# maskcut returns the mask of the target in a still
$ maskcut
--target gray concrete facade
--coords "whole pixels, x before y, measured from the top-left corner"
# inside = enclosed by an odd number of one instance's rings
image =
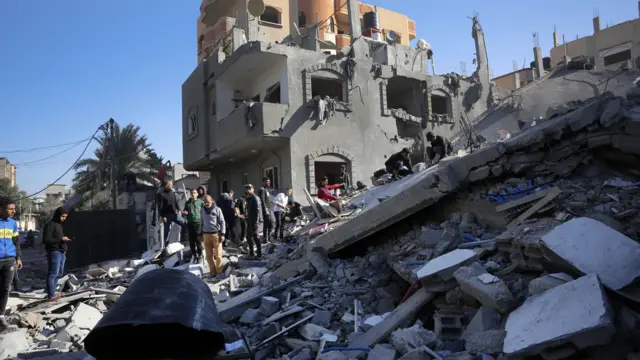
[[[347,55],[330,55],[289,45],[251,41],[238,46],[229,58],[219,51],[198,66],[184,83],[182,89],[183,111],[183,162],[187,170],[212,172],[208,188],[217,194],[224,186],[239,192],[248,181],[256,186],[267,172],[275,171],[278,180],[274,187],[280,189],[291,186],[301,200],[304,187],[314,194],[316,176],[321,174],[316,162],[345,162],[354,182],[361,181],[369,186],[372,173],[381,168],[387,157],[405,147],[412,148],[416,162],[421,161],[424,153],[424,138],[427,130],[448,137],[460,131],[459,120],[464,117],[471,119],[481,115],[493,102],[483,31],[474,23],[473,35],[479,52],[476,72],[467,79],[455,74],[429,76],[426,51],[401,45],[373,41],[361,36],[354,40]],[[325,122],[318,119],[318,95],[336,95],[335,109],[329,111]],[[274,91],[274,84],[279,84],[279,91]]]

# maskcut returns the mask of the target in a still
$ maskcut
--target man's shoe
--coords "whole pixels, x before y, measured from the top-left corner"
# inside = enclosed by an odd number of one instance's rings
[[[0,317],[0,333],[6,330],[11,326],[4,316]]]
[[[61,299],[62,296],[58,294],[56,294],[56,295],[48,299],[48,302],[55,302]]]

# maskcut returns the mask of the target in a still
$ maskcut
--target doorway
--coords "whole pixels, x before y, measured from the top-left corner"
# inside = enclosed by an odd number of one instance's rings
[[[351,170],[347,160],[341,157],[332,154],[328,154],[320,157],[314,162],[315,176],[315,183],[318,184],[323,177],[326,176],[328,177],[329,184],[335,184],[340,183],[339,179],[340,175],[340,169],[344,164],[347,168],[347,173],[350,173]]]

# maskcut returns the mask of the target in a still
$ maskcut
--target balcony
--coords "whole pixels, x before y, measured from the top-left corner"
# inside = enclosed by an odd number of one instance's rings
[[[201,20],[205,25],[210,26],[214,26],[218,21],[222,17],[231,15],[234,9],[235,1],[233,0],[203,0],[201,4],[202,19]]]
[[[340,49],[341,49],[345,46],[347,46],[351,44],[351,39],[350,35],[340,34],[339,33],[336,37],[337,48]]]
[[[286,143],[286,139],[278,132],[281,126],[281,122],[287,113],[288,105],[272,103],[255,103],[250,108],[246,105],[242,105],[218,122],[215,140],[212,147],[216,149],[209,156],[209,160],[216,162],[224,161],[230,158],[238,159],[256,152],[268,151],[274,147],[281,146]],[[250,111],[251,115],[252,126],[250,126],[248,115]]]

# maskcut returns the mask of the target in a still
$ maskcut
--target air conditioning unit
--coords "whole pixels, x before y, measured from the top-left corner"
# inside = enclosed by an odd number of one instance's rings
[[[325,54],[331,55],[335,55],[337,54],[337,50],[336,49],[332,49],[330,50],[323,50],[321,51]]]

